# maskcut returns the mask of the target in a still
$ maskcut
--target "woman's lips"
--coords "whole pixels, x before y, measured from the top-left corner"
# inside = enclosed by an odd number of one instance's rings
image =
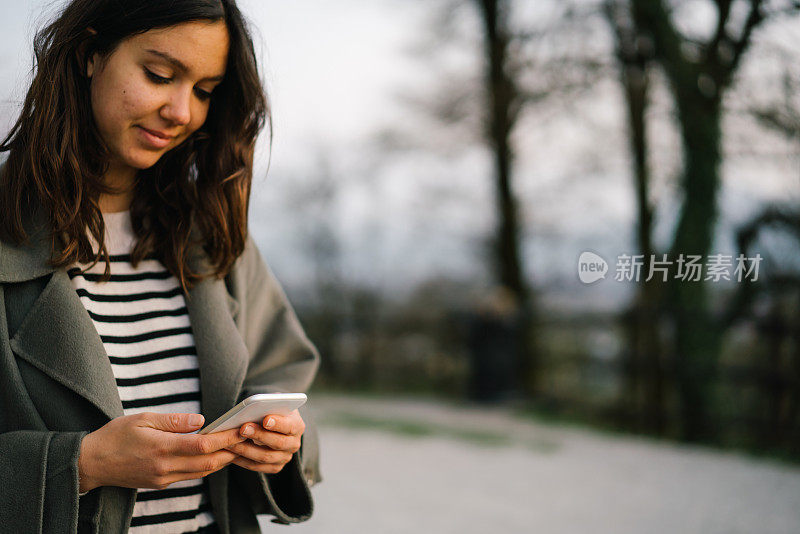
[[[157,133],[140,126],[137,126],[141,138],[145,143],[153,148],[159,149],[164,148],[169,145],[173,138],[172,136],[163,136],[163,134]]]

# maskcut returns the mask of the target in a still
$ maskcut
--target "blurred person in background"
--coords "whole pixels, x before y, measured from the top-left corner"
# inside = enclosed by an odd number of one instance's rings
[[[493,403],[513,400],[518,393],[516,381],[518,375],[519,333],[522,326],[520,312],[517,300],[512,292],[506,287],[498,286],[483,296],[468,320],[468,343],[470,359],[469,385],[468,394],[470,400],[482,403]]]

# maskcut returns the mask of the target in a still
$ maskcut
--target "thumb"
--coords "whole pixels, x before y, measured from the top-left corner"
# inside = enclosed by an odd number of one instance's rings
[[[196,431],[203,425],[204,417],[199,414],[177,413],[160,414],[158,413],[144,413],[145,426],[165,431],[172,432],[184,433]]]

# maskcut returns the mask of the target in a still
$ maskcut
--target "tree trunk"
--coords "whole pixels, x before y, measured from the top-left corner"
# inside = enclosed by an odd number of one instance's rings
[[[486,58],[486,78],[488,114],[486,136],[493,153],[497,228],[492,247],[495,278],[499,285],[506,287],[515,295],[523,315],[518,335],[520,369],[524,388],[531,392],[535,391],[536,361],[531,342],[531,296],[525,280],[520,248],[520,227],[517,202],[513,192],[512,181],[513,155],[510,138],[517,116],[517,101],[519,97],[508,67],[508,49],[510,34],[508,23],[508,2],[504,0],[478,0],[484,31],[484,46]]]
[[[674,87],[679,114],[684,159],[683,180],[684,201],[672,247],[672,254],[674,258],[681,254],[702,256],[704,262],[712,248],[717,211],[716,196],[720,185],[719,172],[721,157],[720,98],[708,98],[698,93],[696,81],[692,88]],[[712,384],[721,343],[721,331],[711,316],[708,304],[708,290],[706,281],[691,282],[672,279],[671,306],[675,327],[675,369],[678,386],[683,438],[689,441],[697,441],[709,438],[715,434],[710,416]]]
[[[515,293],[522,302],[528,294],[522,271],[519,244],[520,238],[517,203],[512,190],[512,174],[513,154],[510,144],[510,136],[516,117],[513,108],[518,97],[515,86],[508,73],[507,58],[509,39],[509,30],[507,26],[507,14],[508,6],[506,0],[480,0],[481,10],[485,33],[485,50],[487,62],[486,78],[488,105],[487,137],[493,151],[495,180],[495,191],[498,217],[495,241],[495,271],[499,282]]]
[[[663,378],[658,324],[660,320],[659,305],[661,281],[654,277],[651,281],[646,280],[654,251],[652,243],[652,224],[653,212],[649,198],[649,186],[650,176],[647,160],[647,147],[645,114],[647,106],[648,81],[645,61],[639,58],[636,63],[625,68],[623,73],[630,134],[630,145],[633,161],[637,210],[637,249],[644,257],[644,280],[638,283],[632,319],[633,336],[631,346],[630,386],[633,394],[635,412],[639,414],[636,426],[640,429],[659,434],[663,433],[665,426],[663,408]]]
[[[649,271],[651,258],[653,254],[652,233],[653,210],[649,198],[650,175],[648,161],[648,146],[646,128],[646,111],[648,106],[649,74],[653,53],[629,17],[632,13],[628,4],[620,2],[609,2],[606,6],[606,17],[616,36],[616,57],[620,70],[620,80],[626,104],[629,148],[631,156],[637,214],[636,227],[636,240],[638,253],[644,256],[644,277]],[[625,423],[635,430],[662,434],[664,430],[662,351],[659,335],[661,282],[655,279],[638,283],[634,300],[626,318],[629,348],[624,367],[625,371],[621,414]]]

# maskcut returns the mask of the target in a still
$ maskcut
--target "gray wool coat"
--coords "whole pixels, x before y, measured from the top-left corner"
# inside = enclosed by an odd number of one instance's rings
[[[49,267],[50,243],[43,217],[32,217],[27,222],[29,241],[17,247],[0,240],[0,495],[0,525],[3,533],[123,533],[128,531],[137,489],[103,486],[79,497],[77,460],[82,437],[124,413],[110,364],[102,343],[89,316],[72,287],[67,272]],[[248,240],[246,249],[227,278],[203,280],[185,296],[195,340],[200,371],[202,413],[209,423],[249,394],[269,392],[298,392],[307,390],[317,371],[319,356],[303,332],[283,292],[262,259],[252,240]],[[223,534],[259,533],[256,514],[272,514],[275,522],[290,523],[308,520],[314,507],[309,486],[319,481],[317,434],[307,412],[300,410],[307,425],[300,450],[279,474],[264,475],[231,465],[207,476],[213,511]],[[196,268],[208,260],[196,250],[191,262]]]

